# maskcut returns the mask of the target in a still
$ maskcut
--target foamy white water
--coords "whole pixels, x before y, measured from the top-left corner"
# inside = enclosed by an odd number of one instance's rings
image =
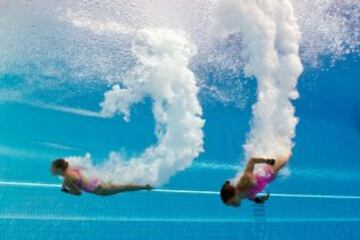
[[[291,154],[292,140],[295,135],[295,127],[298,121],[294,114],[295,110],[291,103],[292,99],[299,97],[296,88],[297,79],[302,71],[302,66],[299,54],[300,31],[295,18],[291,2],[286,0],[269,1],[265,0],[245,0],[241,1],[229,0],[224,0],[219,2],[218,13],[218,28],[223,30],[226,35],[240,33],[244,43],[244,54],[248,61],[245,66],[245,75],[256,77],[258,84],[257,101],[253,107],[253,116],[250,133],[244,146],[246,158],[253,157],[269,157],[274,158]]]
[[[157,144],[144,150],[141,156],[130,159],[123,159],[120,153],[112,152],[104,164],[93,166],[90,162],[90,155],[80,158],[74,157],[68,158],[72,165],[79,165],[92,173],[98,174],[107,181],[114,182],[133,182],[150,183],[154,185],[164,184],[172,175],[190,166],[193,159],[197,157],[203,149],[203,135],[202,128],[205,121],[201,118],[202,110],[197,98],[198,89],[194,73],[188,67],[190,59],[196,52],[196,48],[191,42],[186,32],[164,28],[146,28],[137,32],[133,42],[132,50],[138,61],[138,66],[133,70],[134,74],[123,82],[123,87],[117,84],[105,94],[105,98],[101,105],[101,114],[106,117],[111,117],[118,113],[122,114],[125,120],[129,122],[131,105],[142,100],[145,96],[150,96],[153,100],[153,112],[156,123],[156,135],[158,139]]]

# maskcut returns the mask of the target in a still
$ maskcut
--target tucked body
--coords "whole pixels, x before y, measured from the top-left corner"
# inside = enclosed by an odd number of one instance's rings
[[[236,182],[232,183],[230,181],[226,181],[223,185],[221,189],[220,194],[223,203],[227,205],[236,207],[240,205],[242,199],[247,199],[255,202],[260,204],[265,202],[269,197],[269,193],[264,196],[258,196],[257,194],[263,191],[269,183],[275,179],[279,171],[288,163],[289,157],[282,157],[277,159],[255,158],[250,158],[240,178]],[[256,167],[254,166],[258,164],[262,164]]]

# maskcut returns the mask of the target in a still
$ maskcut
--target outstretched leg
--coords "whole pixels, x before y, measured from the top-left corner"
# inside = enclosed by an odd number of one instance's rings
[[[248,162],[245,168],[245,174],[252,174],[255,166],[255,164],[265,163],[270,165],[274,165],[275,160],[274,159],[260,158],[256,158],[252,157]]]
[[[106,183],[103,183],[97,187],[94,191],[94,194],[105,196],[111,195],[123,192],[133,191],[146,190],[150,190],[153,188],[148,184],[144,185],[140,185],[130,184],[122,185]]]

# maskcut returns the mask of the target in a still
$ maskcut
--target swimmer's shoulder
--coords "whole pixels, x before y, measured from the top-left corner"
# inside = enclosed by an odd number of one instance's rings
[[[77,172],[70,170],[71,171],[67,171],[65,175],[65,177],[64,175],[66,181],[74,182],[78,181],[80,177],[79,176]]]

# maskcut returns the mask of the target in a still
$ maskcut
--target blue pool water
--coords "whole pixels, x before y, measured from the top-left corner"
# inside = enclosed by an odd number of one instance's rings
[[[360,233],[359,199],[346,199],[273,197],[263,208],[247,202],[240,209],[226,208],[217,195],[147,192],[130,193],[104,198],[88,195],[73,197],[61,193],[58,188],[15,186],[0,186],[0,233],[1,239],[62,239],[66,237],[73,239],[171,239],[231,239],[275,239],[357,239]],[[328,71],[320,72],[315,78],[312,72],[305,72],[300,80],[301,99],[296,101],[297,113],[301,120],[297,128],[296,144],[290,164],[291,175],[286,178],[280,178],[269,187],[269,191],[275,193],[303,194],[344,195],[360,196],[360,167],[359,108],[360,100],[358,95],[360,88],[358,79],[360,66],[356,58],[347,58]],[[111,149],[121,148],[139,151],[153,141],[151,113],[146,102],[137,106],[131,122],[126,124],[119,118],[106,120],[35,107],[20,103],[2,103],[0,114],[1,167],[0,178],[4,182],[59,183],[48,171],[50,161],[58,156],[79,155],[89,151],[100,159]],[[205,151],[190,168],[176,175],[164,188],[175,189],[217,191],[223,180],[234,175],[242,153],[241,148],[245,134],[248,130],[249,111],[205,102],[204,113],[206,119],[205,134]],[[314,87],[306,86],[309,81],[313,81]]]
[[[34,10],[51,4],[45,1],[41,6],[32,1],[20,1],[22,8],[5,1],[0,6],[0,11],[7,10],[0,19],[0,57],[0,240],[25,239],[35,240],[62,239],[296,239],[360,239],[360,64],[357,28],[346,34],[346,29],[337,33],[334,25],[328,26],[326,18],[315,22],[325,39],[315,38],[305,19],[312,20],[316,14],[305,15],[315,7],[302,8],[300,1],[294,5],[304,35],[300,50],[304,68],[297,87],[301,97],[293,102],[299,122],[296,128],[295,145],[286,174],[280,175],[267,189],[273,196],[262,206],[244,200],[240,208],[229,208],[222,204],[218,192],[224,180],[231,178],[243,167],[244,152],[243,145],[250,130],[251,106],[256,102],[257,86],[255,79],[244,78],[242,62],[229,66],[226,61],[235,61],[237,39],[232,40],[215,50],[221,64],[198,59],[210,57],[200,45],[198,56],[191,64],[200,89],[198,96],[203,111],[204,127],[204,151],[194,160],[189,168],[179,172],[157,191],[125,193],[109,197],[101,197],[87,194],[77,197],[64,194],[60,190],[61,180],[51,175],[49,169],[52,160],[59,157],[92,155],[94,161],[99,164],[114,150],[129,156],[137,155],[157,141],[154,131],[155,123],[152,111],[152,99],[148,97],[131,107],[131,121],[127,122],[119,116],[104,118],[99,116],[99,103],[103,101],[104,95],[117,80],[111,77],[127,71],[134,63],[128,58],[126,50],[131,47],[127,38],[122,36],[118,41],[106,29],[94,34],[76,21],[72,22],[78,28],[68,27],[63,21],[79,14],[84,6],[97,10],[100,5],[95,1],[79,1],[78,5],[70,1],[64,1],[63,9],[72,10],[56,19]],[[124,13],[124,20],[100,12],[96,19],[133,24],[137,27],[150,20]],[[185,21],[184,26],[196,41],[204,43],[202,38],[196,39],[196,34],[202,35],[201,28],[208,26]],[[197,21],[208,23],[200,9],[204,1],[190,1],[196,11],[190,13]],[[24,34],[7,41],[4,24],[14,21],[14,32]],[[325,38],[337,34],[351,39],[355,42],[344,42],[352,47],[335,45],[336,36],[328,43]],[[347,1],[343,14],[356,14],[355,8]],[[140,9],[135,2],[133,8],[120,8],[120,12]],[[118,9],[109,2],[104,12]],[[90,21],[89,25],[103,29],[105,28]],[[220,55],[220,51],[229,51],[225,57]],[[86,13],[80,20],[88,21]],[[335,15],[331,21],[341,21]],[[117,30],[119,25],[109,24]],[[114,69],[109,62],[116,62]],[[153,9],[147,5],[141,9]],[[164,21],[157,19],[152,24]],[[116,45],[124,42],[124,47]]]

